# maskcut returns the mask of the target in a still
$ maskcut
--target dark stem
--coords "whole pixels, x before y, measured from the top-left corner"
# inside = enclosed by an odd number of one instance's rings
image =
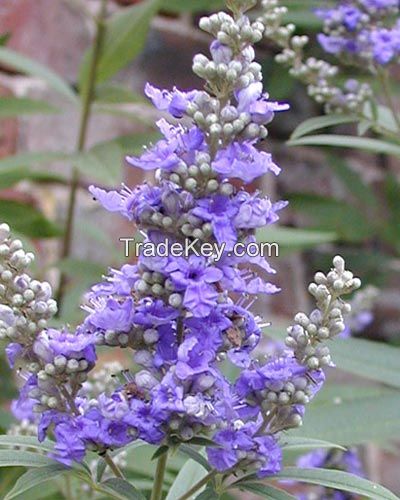
[[[182,342],[183,340],[184,326],[183,319],[180,315],[177,319],[176,326],[176,331],[177,343],[179,346]]]
[[[150,500],[161,500],[162,496],[162,490],[165,471],[168,453],[166,452],[161,455],[158,459],[157,465],[153,487]]]
[[[192,495],[204,486],[215,476],[217,472],[215,471],[211,471],[199,481],[189,490],[183,495],[177,499],[180,500],[185,500],[189,499]]]
[[[105,33],[105,20],[107,8],[107,0],[102,0],[99,14],[96,23],[96,33],[93,47],[93,51],[88,74],[87,87],[83,89],[81,113],[79,129],[76,150],[77,153],[84,151],[86,143],[89,122],[93,100],[96,80],[97,69]],[[71,252],[71,248],[73,237],[74,218],[77,192],[80,182],[79,170],[74,166],[72,170],[72,175],[70,183],[70,187],[65,229],[62,244],[61,255],[61,259],[68,258]],[[67,276],[63,271],[60,276],[58,291],[56,297],[58,303],[60,315],[63,299],[65,294],[67,281]]]

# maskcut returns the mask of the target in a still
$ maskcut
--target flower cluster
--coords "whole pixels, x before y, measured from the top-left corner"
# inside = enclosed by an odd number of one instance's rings
[[[315,101],[324,105],[327,112],[343,112],[364,114],[366,107],[373,99],[373,91],[369,84],[353,79],[346,80],[344,84],[339,83],[341,77],[339,67],[324,60],[305,56],[304,50],[309,41],[309,37],[305,35],[293,35],[297,28],[293,23],[285,24],[284,18],[288,8],[280,5],[278,0],[262,0],[263,13],[260,17],[260,21],[264,22],[265,26],[264,36],[275,43],[282,51],[276,55],[276,61],[288,67],[291,75],[307,85],[308,93]],[[326,35],[320,34],[320,41],[326,45]],[[326,11],[319,9],[319,15]],[[372,1],[368,3],[378,3]]]
[[[356,449],[350,449],[345,451],[337,450],[329,450],[319,449],[300,457],[297,462],[297,466],[305,468],[320,468],[338,470],[344,471],[355,475],[361,477],[365,476],[363,465]],[[297,500],[312,500],[316,498],[326,500],[351,500],[357,498],[355,495],[330,488],[323,487],[319,487],[311,493],[307,494],[300,494]]]
[[[400,8],[397,0],[363,0],[345,1],[341,0],[332,8],[317,9],[316,13],[324,22],[324,33],[319,34],[318,39],[321,45],[326,52],[342,57],[347,57],[351,62],[365,66],[365,63],[372,68],[376,65],[396,64],[399,60],[400,54]]]
[[[137,158],[129,157],[128,162],[135,167],[155,171],[155,183],[108,192],[92,186],[91,193],[108,210],[122,214],[140,229],[146,241],[172,243],[187,239],[226,244],[224,255],[219,260],[194,254],[186,257],[140,255],[137,262],[111,271],[108,277],[89,291],[85,302],[86,318],[73,333],[43,327],[23,337],[8,335],[13,341],[11,361],[26,362],[27,377],[18,404],[39,414],[38,430],[40,439],[50,432],[56,440],[53,456],[65,464],[82,460],[87,449],[102,454],[140,438],[150,444],[173,446],[203,438],[215,441],[207,450],[210,463],[219,472],[254,470],[260,477],[277,472],[281,465],[280,432],[301,424],[305,406],[321,387],[324,379],[322,367],[330,364],[329,350],[321,343],[344,330],[342,312],[350,309],[340,297],[358,288],[360,284],[344,266],[343,258],[335,257],[333,270],[326,276],[319,272],[309,290],[316,297],[317,309],[309,316],[298,314],[287,340],[288,349],[262,363],[251,357],[261,335],[262,321],[251,313],[250,306],[260,293],[273,294],[279,289],[264,279],[264,274],[274,272],[264,259],[248,256],[238,258],[228,252],[234,244],[254,241],[256,229],[277,220],[283,202],[273,203],[259,192],[249,193],[245,186],[266,172],[279,173],[269,153],[257,149],[256,144],[267,136],[266,127],[276,112],[287,109],[287,105],[271,101],[262,89],[261,67],[254,61],[253,43],[261,39],[265,26],[260,20],[252,22],[244,13],[254,2],[241,0],[231,2],[233,14],[220,13],[200,20],[200,26],[216,38],[211,45],[211,58],[196,55],[192,69],[207,82],[204,91],[163,91],[148,85],[145,92],[160,110],[171,116],[158,122],[163,138]],[[88,374],[96,364],[96,346],[116,347],[131,350],[135,370],[123,372],[125,380],[112,389],[88,383]],[[42,297],[30,296],[29,308],[25,310],[17,300],[2,315],[5,332],[19,309],[26,317]],[[241,368],[240,375],[233,382],[224,375],[221,363],[224,359]],[[4,266],[11,265],[14,254],[3,251]],[[4,233],[5,248],[16,246]],[[53,308],[48,303],[39,310],[43,315]],[[20,280],[20,272],[16,266],[16,280]]]

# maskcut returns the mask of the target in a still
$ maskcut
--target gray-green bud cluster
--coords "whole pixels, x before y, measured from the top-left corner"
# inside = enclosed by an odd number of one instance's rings
[[[361,286],[361,281],[345,268],[345,263],[342,257],[336,256],[333,260],[333,267],[327,275],[321,272],[315,274],[314,281],[309,286],[309,291],[316,301],[316,307],[309,316],[300,312],[294,318],[295,324],[288,328],[288,335],[285,341],[287,346],[293,349],[296,359],[302,364],[307,365],[309,369],[314,370],[332,364],[329,348],[323,343],[341,333],[345,329],[344,318],[351,310],[350,304],[342,300],[342,296],[353,292]]]
[[[235,16],[221,12],[201,19],[199,24],[201,29],[213,35],[217,39],[211,46],[211,59],[202,54],[196,55],[193,62],[193,71],[207,82],[207,88],[210,93],[204,92],[199,93],[197,98],[189,105],[187,112],[206,135],[212,151],[231,142],[236,139],[245,139],[252,140],[265,138],[268,133],[264,124],[256,123],[248,112],[244,111],[233,98],[241,91],[262,80],[261,66],[254,61],[255,54],[252,45],[262,39],[265,26],[261,20],[249,21],[248,17],[236,12]],[[241,7],[234,1],[239,11]]]
[[[24,251],[22,241],[10,238],[10,227],[6,224],[0,224],[0,297],[1,301],[0,312],[0,338],[30,346],[39,332],[46,328],[48,320],[54,316],[57,311],[56,302],[51,298],[52,290],[50,284],[32,279],[26,272],[28,268],[34,261],[34,254]]]

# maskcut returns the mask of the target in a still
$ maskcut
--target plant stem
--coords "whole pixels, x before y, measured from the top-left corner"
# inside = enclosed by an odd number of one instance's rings
[[[101,0],[101,4],[99,14],[96,20],[96,32],[93,46],[93,50],[87,78],[87,85],[83,90],[80,120],[76,151],[78,154],[85,150],[89,122],[93,100],[96,80],[97,69],[105,33],[105,21],[107,9],[107,0]],[[78,169],[74,166],[72,172],[67,210],[66,224],[62,244],[61,255],[61,259],[69,258],[73,236],[74,217],[76,203],[77,191],[79,186],[80,178]],[[67,282],[67,275],[62,271],[60,278],[56,299],[58,303],[60,314]]]
[[[152,491],[150,500],[160,500],[162,497],[162,490],[165,471],[167,459],[168,451],[162,455],[158,459],[155,477]]]
[[[125,478],[123,474],[117,465],[113,460],[111,456],[106,452],[103,456],[103,457],[107,464],[110,468],[116,477],[123,479],[125,479]]]
[[[73,498],[71,484],[70,476],[67,475],[65,478],[66,490],[66,494],[67,500],[73,500]]]
[[[391,91],[390,87],[388,71],[386,70],[382,70],[378,67],[378,76],[386,101],[387,105],[389,108],[400,133],[400,119],[399,115],[396,111],[396,107],[393,100]]]
[[[199,481],[189,490],[183,495],[178,498],[178,500],[185,500],[189,499],[192,495],[204,486],[215,476],[216,472],[217,471],[211,471]]]

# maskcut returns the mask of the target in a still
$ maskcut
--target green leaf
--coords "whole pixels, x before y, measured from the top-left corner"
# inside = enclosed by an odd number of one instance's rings
[[[309,407],[305,416],[303,426],[291,432],[295,436],[326,440],[346,446],[382,441],[386,439],[391,439],[400,433],[400,403],[399,392],[395,390],[386,390],[382,395],[365,393],[362,387],[352,386],[351,394],[345,393],[349,397],[342,397],[341,388],[337,390],[336,396],[328,401],[322,399],[320,404],[318,396]],[[324,396],[322,390],[320,396]]]
[[[159,134],[137,134],[133,135],[118,137],[112,140],[99,143],[86,152],[76,155],[75,160],[75,164],[81,173],[89,178],[108,186],[115,186],[122,182],[122,176],[124,161],[127,154],[133,155],[140,153],[145,143],[159,137]]]
[[[105,83],[97,86],[95,93],[95,103],[102,104],[118,104],[135,103],[139,103],[148,102],[142,94],[138,94],[126,87],[114,84]]]
[[[349,115],[345,115],[341,114],[337,115],[331,114],[333,115],[329,115],[314,117],[306,120],[296,127],[291,136],[290,141],[295,140],[312,132],[331,126],[354,122],[358,122],[358,117]]]
[[[296,450],[305,451],[309,450],[325,448],[330,449],[338,449],[344,451],[347,449],[337,444],[317,439],[299,437],[288,435],[284,435],[282,438],[282,449],[287,450]]]
[[[33,152],[31,153],[24,153],[15,155],[0,159],[0,170],[5,169],[19,168],[26,167],[38,164],[48,163],[59,160],[64,160],[69,158],[69,154],[64,152]]]
[[[290,205],[292,209],[303,212],[315,222],[315,227],[321,230],[331,231],[335,231],[339,238],[345,241],[354,242],[364,241],[373,234],[373,229],[370,224],[368,219],[363,212],[343,201],[327,197],[311,194],[303,193],[297,193],[289,196]]]
[[[15,51],[4,47],[0,47],[0,63],[10,67],[18,71],[28,75],[37,77],[45,81],[48,85],[59,93],[76,102],[76,95],[69,84],[58,75],[48,68],[33,60],[22,55]]]
[[[46,101],[34,100],[28,98],[8,97],[0,97],[0,118],[5,118],[36,114],[49,114],[59,112],[59,110],[53,106],[49,105]]]
[[[148,31],[150,20],[157,11],[159,4],[159,0],[146,0],[140,3],[116,12],[106,23],[106,33],[97,68],[96,81],[98,83],[104,82],[126,66],[130,62],[140,53],[144,46]],[[94,51],[92,47],[85,55],[80,69],[79,78],[81,93],[86,93],[90,62]]]
[[[183,444],[179,446],[178,451],[179,452],[189,457],[198,463],[208,471],[211,471],[211,467],[205,457],[199,452],[190,446],[185,444]]]
[[[207,471],[196,462],[190,459],[185,464],[181,469],[171,487],[165,500],[175,500],[184,494],[193,486],[207,474]]]
[[[400,372],[399,368],[400,348],[385,344],[357,338],[337,339],[330,347],[333,359],[338,368],[351,373],[376,381],[381,382],[393,387],[400,388]]]
[[[198,437],[194,437],[186,442],[187,444],[192,445],[202,446],[215,447],[219,447],[219,445],[212,440],[208,438],[200,436],[196,436]]]
[[[47,466],[29,470],[19,477],[14,486],[7,494],[4,500],[10,500],[38,485],[53,479],[61,474],[66,472],[66,467],[58,463],[54,463]]]
[[[155,452],[151,458],[151,460],[154,460],[158,458],[166,453],[168,453],[169,450],[169,446],[163,445],[164,446],[160,446]]]
[[[0,435],[0,447],[13,447],[18,446],[26,448],[31,448],[47,452],[52,450],[54,444],[52,441],[46,440],[40,443],[37,438],[33,436],[13,435]]]
[[[100,277],[105,270],[104,265],[93,261],[81,259],[68,258],[58,262],[57,267],[62,271],[73,277],[77,278],[81,281],[88,283]]]
[[[51,465],[55,463],[53,460],[44,455],[37,453],[28,451],[20,450],[0,450],[0,467],[12,467],[16,466],[31,467],[39,467]]]
[[[145,500],[145,497],[131,484],[127,481],[123,479],[119,478],[111,478],[101,483],[101,489],[106,491],[113,495],[113,497],[122,500]]]
[[[196,496],[195,500],[216,500],[220,498],[220,495],[218,495],[213,487],[207,487],[204,491],[197,496]]]
[[[11,33],[9,32],[7,32],[0,35],[0,46],[5,46],[7,44],[11,37]]]
[[[0,189],[5,189],[10,187],[16,184],[21,181],[26,180],[42,183],[49,183],[53,182],[58,183],[65,183],[66,179],[58,174],[53,173],[46,170],[31,170],[30,168],[20,167],[13,167],[9,168],[0,168]]]
[[[60,236],[62,233],[61,229],[48,219],[38,210],[30,204],[20,202],[12,200],[4,200],[0,199],[0,212],[2,221],[6,222],[16,231],[33,238],[48,238]]]
[[[306,469],[294,467],[287,467],[273,477],[277,479],[285,479],[294,480],[307,483],[321,485],[326,487],[361,495],[374,500],[399,500],[398,497],[385,488],[363,478],[344,472],[335,470],[314,468],[312,469]]]
[[[358,200],[360,205],[370,207],[373,209],[377,209],[379,203],[372,189],[362,181],[360,175],[351,169],[341,157],[333,156],[328,159],[331,168],[342,183],[343,187],[353,196]]]
[[[270,484],[265,484],[253,482],[244,482],[238,484],[238,488],[254,493],[261,497],[266,498],[270,500],[296,500],[296,497],[279,488],[275,487]]]
[[[397,245],[398,250],[400,251],[400,184],[396,177],[391,173],[387,173],[385,181],[385,188],[386,200],[388,207],[390,211],[389,220],[388,219],[389,225],[388,232],[389,241]]]
[[[294,146],[306,146],[310,145],[317,146],[326,146],[352,148],[359,149],[376,153],[380,153],[397,156],[400,156],[400,146],[393,143],[381,140],[361,137],[355,137],[343,135],[325,135],[320,135],[308,136],[289,141],[287,145]]]
[[[307,248],[312,248],[318,245],[335,241],[337,239],[337,235],[333,232],[329,231],[306,230],[281,226],[273,225],[266,228],[257,230],[256,234],[258,243],[266,242],[279,244],[279,250],[301,250]]]
[[[178,13],[181,12],[186,12],[188,11],[193,13],[203,11],[214,11],[224,7],[224,1],[222,0],[162,0],[161,3],[161,9],[170,12]]]
[[[398,128],[395,119],[394,119],[392,110],[386,106],[382,105],[377,105],[374,113],[368,104],[364,110],[364,114],[369,118],[371,127],[375,122],[379,125],[391,133],[398,135]]]

